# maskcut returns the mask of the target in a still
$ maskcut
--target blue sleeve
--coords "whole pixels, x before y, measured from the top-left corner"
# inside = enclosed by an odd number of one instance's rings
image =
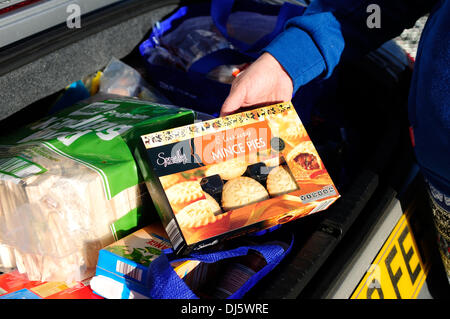
[[[427,0],[314,0],[308,7],[303,16],[293,18],[287,22],[284,31],[269,44],[263,51],[268,52],[276,58],[293,80],[294,92],[301,86],[318,77],[326,78],[330,76],[338,63],[355,57],[359,57],[398,35],[406,28],[412,27],[417,19],[430,11],[437,1]],[[367,7],[372,4],[379,5],[381,18],[380,28],[368,28],[367,21],[372,11],[367,12]]]

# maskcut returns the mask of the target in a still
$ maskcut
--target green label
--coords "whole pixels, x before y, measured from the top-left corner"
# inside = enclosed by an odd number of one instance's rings
[[[130,260],[140,264],[144,266],[147,266],[155,259],[160,255],[162,250],[170,247],[170,244],[167,239],[162,238],[154,233],[145,233],[146,237],[133,237],[133,235],[106,247],[104,249],[113,253],[119,256]]]
[[[34,175],[42,173],[46,170],[41,166],[37,164],[27,160],[24,158],[17,156],[18,157],[0,159],[0,172],[11,175],[18,178],[22,178],[27,176]]]
[[[24,178],[29,176],[34,175],[40,174],[46,171],[46,169],[39,165],[19,156],[8,158],[0,158],[0,179],[2,179],[2,174],[7,175],[13,178],[18,179]]]
[[[88,104],[79,104],[69,108],[53,116],[45,118],[38,122],[28,125],[9,137],[1,140],[0,144],[7,145],[23,145],[40,143],[51,151],[80,163],[93,170],[101,176],[107,199],[110,199],[124,189],[137,185],[141,180],[132,152],[140,140],[141,135],[191,123],[194,119],[194,113],[189,110],[124,98],[107,100]],[[10,158],[5,159],[0,165],[4,164],[6,169],[0,168],[0,173],[17,178],[23,178],[32,174],[38,174],[44,172],[45,168],[25,160],[18,154],[10,154]]]

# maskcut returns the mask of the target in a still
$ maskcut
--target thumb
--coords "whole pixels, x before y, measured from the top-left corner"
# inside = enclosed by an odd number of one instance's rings
[[[239,109],[242,105],[244,101],[245,97],[245,93],[244,90],[243,90],[238,87],[231,89],[230,93],[224,102],[221,109],[220,116],[225,116],[230,114],[234,112]]]

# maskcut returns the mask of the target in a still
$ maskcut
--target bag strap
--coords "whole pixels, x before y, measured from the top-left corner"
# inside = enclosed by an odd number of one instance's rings
[[[175,272],[170,264],[171,261],[196,260],[206,263],[213,263],[225,259],[247,255],[250,249],[256,250],[263,255],[267,263],[260,271],[255,274],[237,291],[233,295],[229,297],[231,299],[240,298],[264,276],[274,268],[289,252],[293,244],[294,236],[292,235],[291,243],[287,249],[275,243],[239,247],[231,250],[212,252],[195,252],[187,257],[176,259],[171,252],[171,250],[167,250],[151,263],[149,269],[149,279],[148,286],[150,290],[150,297],[157,299],[199,299]]]
[[[278,16],[276,24],[271,33],[267,34],[257,41],[250,45],[233,38],[228,34],[226,25],[229,17],[233,10],[234,0],[213,0],[211,3],[211,16],[214,23],[225,38],[235,46],[237,50],[226,49],[220,50],[205,56],[192,64],[188,70],[202,74],[207,74],[219,65],[231,64],[240,64],[253,61],[260,55],[260,51],[272,41],[283,29],[285,24],[289,19],[303,14],[305,7],[286,2],[282,6],[265,4],[273,9],[271,13]]]
[[[191,71],[206,75],[215,68],[221,65],[237,65],[253,61],[256,57],[246,54],[230,49],[226,48],[214,52],[204,56],[196,61],[190,66],[189,71]]]
[[[234,0],[212,0],[211,5],[211,16],[216,26],[225,38],[229,41],[242,52],[258,52],[270,43],[283,29],[286,22],[290,19],[296,16],[302,15],[306,8],[302,6],[286,2],[279,6],[278,17],[274,30],[251,45],[248,44],[233,38],[227,33],[227,21],[233,10]]]

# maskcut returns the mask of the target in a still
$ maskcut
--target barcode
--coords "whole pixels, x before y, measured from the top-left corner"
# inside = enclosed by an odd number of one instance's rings
[[[328,185],[326,186],[325,186],[321,189],[320,190],[305,194],[300,195],[300,198],[303,203],[307,203],[315,201],[336,195],[336,191],[332,185]]]
[[[31,175],[34,175],[41,172],[42,170],[38,167],[34,165],[30,165],[30,166],[20,170],[15,173],[17,176],[22,177],[27,177]]]
[[[310,213],[311,214],[320,211],[324,210],[329,207],[334,200],[335,199],[330,199],[319,203]]]
[[[29,162],[25,161],[18,157],[12,158],[0,159],[0,171],[7,174],[11,175],[17,178],[23,178],[40,173],[42,170],[41,168]]]
[[[142,269],[140,269],[136,267],[118,260],[116,264],[116,271],[120,273],[128,276],[138,281],[141,281],[142,277]]]
[[[179,232],[175,219],[172,219],[168,224],[166,227],[166,231],[172,244],[174,250],[176,250],[178,247],[183,241],[183,239],[180,232]]]

